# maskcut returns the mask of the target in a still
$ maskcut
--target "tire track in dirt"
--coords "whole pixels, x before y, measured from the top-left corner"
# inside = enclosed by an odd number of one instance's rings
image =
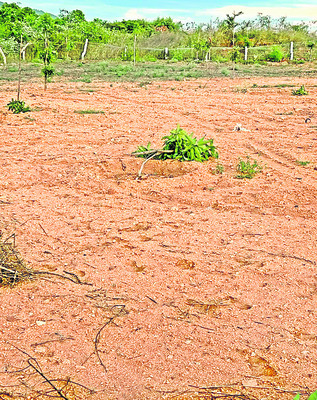
[[[298,167],[290,162],[288,161],[289,157],[280,155],[275,152],[271,151],[255,142],[256,143],[249,143],[245,144],[245,147],[253,151],[253,152],[261,155],[261,157],[268,161],[271,168],[277,171],[290,178],[294,178],[295,172],[298,176],[297,178],[295,175],[295,179],[302,181],[302,186],[306,186],[307,189],[313,188],[313,189],[317,190],[317,181],[312,174],[308,174],[306,169]],[[304,178],[300,177],[304,175]],[[291,170],[294,172],[292,174]]]

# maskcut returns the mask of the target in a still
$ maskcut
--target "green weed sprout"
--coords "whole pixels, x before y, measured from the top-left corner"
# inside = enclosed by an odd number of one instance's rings
[[[296,160],[296,163],[301,166],[307,166],[312,162],[308,161],[304,161]]]
[[[248,155],[245,162],[244,160],[240,158],[236,169],[238,173],[235,177],[238,179],[252,179],[256,174],[261,172],[263,168],[256,160],[253,160],[253,164],[250,160],[250,158]]]
[[[219,175],[224,173],[224,166],[220,163],[218,162],[215,168],[212,172],[213,175]]]
[[[299,89],[295,90],[292,91],[292,95],[300,96],[304,95],[308,95],[308,93],[305,88],[303,84]]]

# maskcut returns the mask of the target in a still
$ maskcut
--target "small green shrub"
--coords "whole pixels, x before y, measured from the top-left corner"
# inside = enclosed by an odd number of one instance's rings
[[[129,50],[127,49],[123,51],[120,55],[120,59],[123,61],[133,61],[134,54],[133,50],[129,49]]]
[[[248,155],[245,162],[243,159],[239,158],[239,162],[236,168],[238,174],[235,177],[238,179],[252,179],[256,174],[261,172],[263,168],[258,163],[256,160],[253,160],[253,164],[250,160],[250,158]]]
[[[292,91],[292,95],[300,96],[304,95],[308,95],[308,93],[305,88],[303,84],[300,88]]]
[[[171,131],[171,134],[162,138],[164,141],[165,139],[163,150],[168,151],[173,151],[170,153],[162,153],[162,159],[177,159],[183,161],[197,161],[202,162],[207,160],[212,157],[213,158],[218,158],[218,153],[215,146],[213,144],[213,139],[208,139],[202,138],[198,140],[197,138],[193,137],[193,134],[189,134],[178,125],[176,129]]]
[[[186,57],[185,56],[185,52],[181,50],[177,49],[173,50],[171,50],[171,56],[172,54],[171,60],[174,61],[184,61]]]
[[[16,100],[12,99],[7,105],[8,109],[11,111],[15,114],[28,112],[30,111],[30,107],[25,105],[25,102],[20,100]]]
[[[133,154],[138,157],[161,159],[163,160],[172,159],[183,161],[195,161],[202,162],[207,160],[210,158],[218,158],[218,152],[216,148],[213,144],[213,140],[204,138],[198,139],[192,136],[194,134],[189,134],[178,125],[176,129],[172,130],[169,135],[162,138],[164,141],[164,145],[162,150],[151,150],[151,142],[146,146],[139,146],[137,150]]]
[[[266,59],[268,61],[275,62],[279,62],[283,60],[284,56],[283,50],[278,46],[274,46],[271,51],[267,54]]]

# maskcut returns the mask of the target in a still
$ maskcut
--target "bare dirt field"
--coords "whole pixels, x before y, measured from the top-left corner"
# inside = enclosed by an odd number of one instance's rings
[[[34,111],[13,116],[4,106],[15,96],[16,84],[5,82],[0,85],[0,213],[1,242],[12,243],[15,235],[15,248],[32,270],[51,273],[35,274],[31,280],[16,286],[0,288],[0,398],[48,399],[47,395],[65,399],[109,400],[114,399],[212,399],[226,395],[230,398],[292,399],[297,391],[306,394],[316,389],[317,349],[317,248],[316,244],[317,190],[317,86],[314,78],[257,78],[241,79],[220,78],[177,82],[154,82],[150,84],[91,82],[52,82],[44,93],[42,82],[33,80],[23,85],[22,98]],[[142,179],[135,180],[143,160],[129,156],[140,144],[162,147],[162,139],[179,124],[197,137],[213,138],[220,155],[217,161],[183,163],[151,160],[144,167]],[[236,165],[246,155],[263,165],[263,171],[251,179],[236,179]],[[308,96],[293,96],[291,85],[303,85],[308,90]],[[105,113],[80,114],[87,109]]]

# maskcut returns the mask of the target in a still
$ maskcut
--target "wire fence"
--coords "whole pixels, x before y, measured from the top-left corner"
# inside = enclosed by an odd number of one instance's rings
[[[290,43],[273,45],[250,47],[212,47],[203,49],[191,47],[143,47],[138,45],[137,42],[119,45],[88,42],[85,55],[83,51],[85,47],[85,42],[78,42],[73,44],[71,49],[66,50],[65,46],[56,47],[57,59],[99,61],[111,60],[134,61],[134,62],[163,60],[178,61],[199,61],[225,62],[232,61],[249,63],[253,63],[265,61],[275,61],[290,60],[296,62],[312,61],[317,59],[317,48],[309,48],[305,43]],[[38,46],[31,43],[25,49],[23,55],[23,59],[30,61],[38,58]],[[6,57],[4,51],[0,51],[0,63],[6,63],[5,57],[9,62],[18,58],[18,51],[11,52]]]

